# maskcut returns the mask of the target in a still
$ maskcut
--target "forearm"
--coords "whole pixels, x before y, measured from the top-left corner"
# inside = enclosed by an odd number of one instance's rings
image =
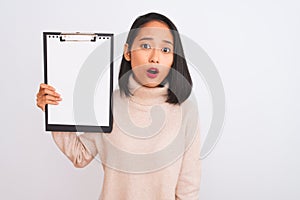
[[[80,168],[85,166],[90,163],[93,158],[92,154],[89,151],[86,147],[81,141],[79,137],[77,136],[76,132],[52,132],[52,136],[56,144],[63,153],[71,160],[75,167],[76,167]]]

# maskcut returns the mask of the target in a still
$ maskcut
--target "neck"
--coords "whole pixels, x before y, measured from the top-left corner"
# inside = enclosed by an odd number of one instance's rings
[[[160,104],[166,102],[167,97],[168,93],[168,88],[169,84],[167,83],[164,85],[160,85],[156,87],[148,87],[144,86],[139,83],[134,79],[133,75],[132,73],[129,77],[128,85],[130,93],[131,91],[132,96],[130,96],[131,100],[137,103],[145,105],[149,105]]]

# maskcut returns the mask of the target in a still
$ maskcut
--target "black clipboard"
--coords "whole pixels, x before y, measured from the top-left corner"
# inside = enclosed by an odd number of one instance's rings
[[[113,120],[112,113],[113,74],[113,54],[114,38],[112,33],[81,33],[43,32],[44,64],[44,82],[55,87],[58,93],[60,93],[63,99],[59,105],[46,105],[45,110],[45,125],[46,131],[79,132],[102,132],[107,133],[111,132]]]

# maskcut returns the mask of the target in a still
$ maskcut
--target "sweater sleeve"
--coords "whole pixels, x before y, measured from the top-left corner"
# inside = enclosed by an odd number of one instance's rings
[[[97,150],[95,144],[88,133],[83,134],[79,136],[74,132],[52,132],[52,136],[56,144],[63,153],[70,159],[74,166],[80,168],[84,167],[90,163],[97,154]]]
[[[177,184],[176,188],[175,199],[178,200],[199,200],[200,190],[201,169],[200,150],[200,144],[201,146],[200,139],[200,130],[199,125],[198,116],[193,119],[190,118],[187,128],[186,143],[186,150],[183,155],[181,170],[179,175]]]

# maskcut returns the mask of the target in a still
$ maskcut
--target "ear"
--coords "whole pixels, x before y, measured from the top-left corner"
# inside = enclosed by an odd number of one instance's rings
[[[126,43],[124,46],[124,58],[128,61],[132,60],[131,59],[131,57],[130,52],[128,48],[128,44]]]

